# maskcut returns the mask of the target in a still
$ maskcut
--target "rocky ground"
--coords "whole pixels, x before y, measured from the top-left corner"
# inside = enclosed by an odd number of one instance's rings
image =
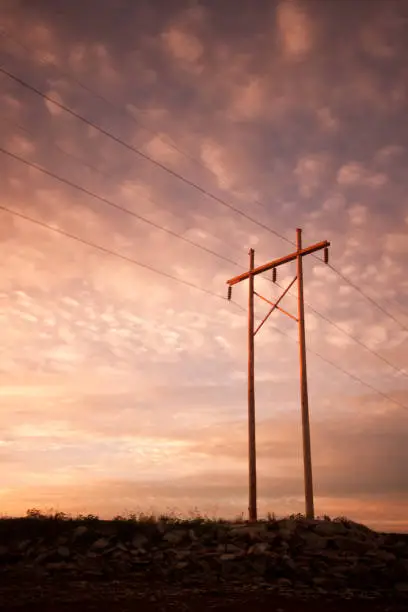
[[[129,521],[103,521],[45,520],[28,518],[0,520],[0,609],[25,611],[68,610],[78,612],[95,609],[123,610],[229,610],[237,612],[244,609],[288,612],[340,610],[406,610],[408,606],[408,535],[377,533],[357,523],[325,520],[270,520],[253,525],[195,521],[185,524],[163,521],[144,523]]]

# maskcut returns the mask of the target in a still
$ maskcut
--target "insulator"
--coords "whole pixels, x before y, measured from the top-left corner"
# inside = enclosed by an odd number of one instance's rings
[[[272,280],[275,284],[277,280],[277,272],[276,268],[273,268],[272,273]]]
[[[328,247],[325,247],[324,250],[324,263],[327,264],[328,264],[329,260],[329,251]]]
[[[232,292],[232,286],[228,286],[228,300],[231,300]]]

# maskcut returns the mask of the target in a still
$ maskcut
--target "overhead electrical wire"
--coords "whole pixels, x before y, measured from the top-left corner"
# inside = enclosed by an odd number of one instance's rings
[[[351,281],[342,273],[329,263],[328,265],[341,279],[347,283],[353,288],[361,295],[364,297],[378,309],[384,314],[386,315],[401,327],[404,331],[408,331],[408,327],[406,326],[400,321],[391,313],[387,310],[373,298],[366,293],[356,284]]]
[[[403,369],[396,366],[391,362],[376,351],[367,345],[362,341],[354,335],[349,332],[336,323],[326,315],[325,315],[316,309],[308,302],[304,299],[304,303],[307,308],[323,320],[325,321],[366,350],[381,360],[398,373],[403,375],[408,378],[408,373]],[[293,298],[297,299],[295,295],[288,291],[288,295]],[[277,282],[275,284],[282,289],[283,289],[282,285]]]
[[[138,119],[134,115],[127,106],[117,104],[102,94],[83,82],[74,75],[53,63],[52,65],[65,77],[96,98],[101,100],[120,115],[125,116],[129,119],[136,125],[160,139],[165,144],[186,158],[199,166],[217,178],[215,172],[210,168],[201,160],[178,146],[168,133],[162,133],[152,128],[145,125]],[[28,46],[14,36],[4,28],[0,32],[0,33],[13,40],[18,45],[30,54],[31,50]],[[44,56],[39,56],[39,60],[43,65],[48,66],[51,61]],[[253,202],[264,208],[267,208],[265,204],[257,199],[253,199]],[[132,105],[138,113],[143,113],[141,109]]]
[[[199,291],[226,302],[227,298],[193,283],[186,281],[154,267],[129,257],[80,237],[74,234],[53,226],[47,223],[15,210],[0,204],[0,210],[27,221],[53,232],[95,249],[105,254],[110,255],[137,266],[148,270],[169,279]],[[356,376],[311,349],[307,349],[309,353],[314,354],[327,363],[344,374],[359,382],[386,399],[404,409],[408,410],[408,407]],[[279,328],[272,326],[274,330],[287,337],[293,340],[291,336]],[[246,311],[239,303],[231,302],[236,306],[242,310]]]
[[[93,198],[99,200],[105,204],[139,220],[155,228],[165,232],[183,241],[223,260],[234,265],[238,264],[230,259],[213,251],[210,249],[195,242],[176,232],[146,218],[131,210],[124,207],[109,199],[99,195],[83,187],[72,181],[54,173],[35,163],[27,160],[18,155],[11,152],[0,146],[0,152],[34,169]]]
[[[131,257],[121,254],[106,247],[99,245],[60,228],[57,228],[43,221],[34,218],[19,211],[14,210],[4,205],[0,204],[0,210],[8,213],[42,227],[53,232],[64,236],[100,251],[106,254],[112,255],[127,262],[150,271],[194,289],[227,301],[227,298],[195,284],[158,269],[150,265],[139,261]]]
[[[135,153],[147,161],[162,169],[164,171],[188,185],[194,188],[204,195],[235,212],[246,219],[290,244],[295,245],[294,242],[264,223],[258,221],[249,215],[240,210],[224,199],[217,196],[203,187],[148,155],[136,147],[127,143],[113,134],[63,104],[52,98],[40,90],[0,66],[0,71],[11,79],[45,99],[76,118],[92,127],[107,137]],[[329,264],[330,267],[335,273],[387,316],[400,326],[404,331],[408,331],[408,327],[406,326],[393,315],[359,287],[351,281],[334,266]],[[87,86],[87,90],[97,96],[102,97]],[[312,254],[312,256],[321,261],[317,255]],[[102,96],[105,101],[107,100]]]
[[[237,262],[199,244],[190,239],[186,238],[180,234],[148,219],[102,196],[100,196],[70,180],[60,176],[35,163],[25,159],[20,156],[0,147],[0,152],[21,163],[38,171],[91,197],[100,201],[105,204],[148,224],[156,229],[163,231],[168,234],[208,253],[235,266],[240,266]],[[404,375],[408,378],[408,374],[403,370],[394,365],[380,354],[369,347],[357,338],[346,331],[328,317],[315,309],[307,302],[305,303],[315,314],[323,319],[388,365],[397,372]],[[282,285],[275,283],[280,287]]]
[[[242,217],[283,240],[289,243],[292,242],[281,234],[237,208],[226,200],[217,196],[207,189],[191,180],[145,153],[138,148],[118,137],[102,127],[44,93],[44,92],[33,86],[0,66],[0,72],[12,80],[41,97],[85,124],[93,128],[108,138],[134,153],[146,161],[154,165],[173,177],[178,179],[188,186],[192,187],[202,194],[225,207],[233,211]]]
[[[224,206],[246,219],[290,244],[295,245],[295,243],[267,225],[257,220],[244,212],[240,210],[224,199],[217,196],[208,190],[194,182],[143,152],[139,149],[121,139],[63,104],[59,102],[2,67],[0,67],[0,72],[29,90],[43,98],[101,133],[139,156],[149,162],[198,191],[203,195]],[[351,281],[334,266],[332,264],[328,264],[330,268],[345,282],[357,291],[378,309],[401,327],[404,331],[408,331],[408,327],[406,326],[393,315],[359,287]],[[321,261],[319,257],[312,253],[312,256]]]

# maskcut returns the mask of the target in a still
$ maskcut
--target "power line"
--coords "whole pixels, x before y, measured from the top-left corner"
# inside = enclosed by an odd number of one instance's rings
[[[69,108],[50,97],[46,94],[15,75],[0,67],[0,71],[11,79],[50,102],[81,121],[97,130],[102,134],[143,158],[164,171],[188,185],[194,188],[202,194],[233,211],[256,225],[278,237],[288,243],[294,245],[294,242],[284,236],[275,230],[233,206],[232,204],[221,198],[199,185],[146,154],[139,149],[131,145]],[[333,265],[328,264],[331,269],[345,282],[351,286],[382,312],[400,326],[404,331],[408,331],[408,328],[387,310],[339,271]],[[321,261],[321,259],[313,254],[312,256]]]
[[[334,322],[327,316],[319,312],[309,304],[305,302],[309,309],[338,330],[347,336],[362,347],[368,351],[381,360],[394,370],[408,378],[408,373],[404,369],[400,368],[381,355],[376,351],[368,346],[364,343],[358,338],[352,334],[343,329],[339,325]]]
[[[149,220],[138,214],[131,211],[108,199],[98,195],[91,191],[34,163],[27,160],[7,150],[0,147],[0,151],[4,154],[24,164],[41,172],[46,175],[81,192],[137,219],[148,224],[153,227],[167,233],[172,236],[181,240],[235,266],[240,266],[237,262],[224,256],[185,237],[156,223]],[[306,302],[307,306],[320,317],[349,337],[361,346],[370,352],[396,371],[408,377],[404,370],[400,369],[378,353],[366,345],[357,338],[345,331],[328,317],[314,309],[310,304]],[[280,283],[275,283],[280,287]]]
[[[176,237],[208,253],[237,266],[240,264],[204,246],[173,231],[173,232],[158,224],[152,224],[157,228],[169,233],[169,232]],[[60,152],[69,157],[79,164],[85,166],[94,172],[107,179],[112,179],[111,174],[103,171],[97,167],[90,164],[82,158],[67,151],[60,146],[56,142],[52,142],[52,146],[60,151]],[[7,122],[13,124],[18,128],[36,138],[39,137],[34,132],[14,121],[9,121],[7,118]],[[137,215],[124,207],[120,209],[135,216],[140,220],[150,224],[154,223],[139,214]],[[148,195],[143,194],[142,198],[151,202],[156,206],[161,206],[153,198]],[[43,168],[43,171],[49,172],[53,178],[60,180],[62,178]],[[69,184],[73,187],[75,186],[70,182]],[[26,159],[24,163],[29,163]],[[14,154],[17,159],[18,155]],[[3,116],[3,120],[6,121],[6,120]],[[231,245],[231,248],[236,248]],[[22,158],[20,161],[24,161]],[[213,237],[217,239],[214,235]]]
[[[378,309],[387,316],[400,326],[404,331],[408,331],[408,328],[391,313],[388,311],[375,300],[349,279],[334,266],[331,263],[325,264],[338,275],[342,280],[348,284],[364,297]],[[322,263],[324,263],[322,259],[316,254],[311,254],[314,258]],[[296,245],[292,241],[291,244]]]
[[[108,254],[140,267],[187,286],[218,298],[227,301],[225,297],[208,290],[188,281],[184,280],[158,269],[127,256],[82,238],[76,235],[59,228],[57,228],[43,221],[34,218],[0,204],[0,209],[8,213],[42,227],[56,233],[64,236],[95,249],[106,254]]]
[[[345,275],[338,270],[332,265],[328,264],[329,267],[341,278],[352,287],[360,294],[364,297],[378,309],[390,318],[400,326],[404,331],[408,331],[408,328],[391,313],[388,311],[375,300],[354,283],[348,279]]]
[[[189,287],[227,302],[227,298],[210,290],[201,287],[195,284],[177,277],[127,256],[82,238],[76,235],[29,216],[0,204],[0,209],[12,215],[37,225],[43,228],[95,249],[101,252],[115,257],[132,264]],[[314,354],[333,367],[369,388],[380,395],[408,411],[408,407],[380,391],[368,383],[339,366],[311,349],[307,349],[310,353]],[[282,330],[272,325],[273,329],[281,334],[294,340],[291,336]],[[236,302],[231,302],[245,312],[246,309]]]
[[[375,300],[365,292],[357,285],[349,279],[334,266],[328,262],[328,267],[332,270],[345,282],[353,288],[384,314],[387,316],[400,326],[404,331],[408,331],[408,327],[407,327],[391,313],[388,311]],[[315,254],[311,254],[314,258],[323,263],[323,260]]]
[[[307,348],[306,351],[318,357],[323,361],[327,363],[342,373],[346,375],[365,386],[386,399],[397,405],[405,410],[408,410],[408,406],[394,399],[388,395],[378,389],[369,383],[366,382],[357,376],[346,370],[337,364],[330,360],[325,357],[318,352],[313,350],[314,349]],[[289,338],[293,341],[298,342],[287,333],[271,324],[271,326],[274,330]]]
[[[105,136],[110,139],[136,154],[143,159],[147,161],[196,190],[207,197],[238,214],[242,217],[287,242],[292,242],[281,234],[237,208],[230,203],[214,194],[208,190],[146,154],[136,147],[126,142],[70,108],[63,104],[55,100],[40,90],[1,67],[0,72],[27,89],[38,95],[87,125],[93,128]]]
[[[198,165],[217,178],[215,172],[208,167],[203,161],[192,155],[179,147],[171,137],[166,133],[163,139],[163,134],[143,124],[140,120],[136,119],[126,106],[120,106],[114,103],[101,93],[90,87],[75,76],[59,67],[53,64],[64,77],[69,79],[93,96],[104,102],[111,108],[121,115],[126,117],[146,131],[156,136],[167,145],[191,161]],[[28,52],[31,53],[30,48],[7,31],[3,29],[2,33]],[[44,56],[38,58],[43,65],[49,65]],[[260,206],[266,208],[265,204],[256,199],[253,202]],[[139,108],[134,106],[139,113],[144,112]]]
[[[102,177],[107,175],[95,166],[91,164],[87,161],[71,152],[67,151],[63,148],[56,142],[53,139],[52,146],[59,151],[68,157],[69,157],[78,163],[83,165],[94,172],[99,173]],[[10,119],[3,116],[1,119],[9,125],[12,124],[19,129],[24,132],[36,138],[39,136],[24,126],[15,121]]]
[[[205,164],[201,161],[187,153],[177,146],[173,140],[167,135],[169,139],[167,142],[163,139],[160,133],[144,125],[133,116],[126,107],[120,107],[98,92],[94,90],[74,76],[58,67],[58,69],[65,77],[70,79],[86,91],[104,102],[119,113],[128,117],[136,124],[140,126],[147,131],[157,136],[164,142],[178,152],[199,165],[215,176],[215,173]],[[408,331],[407,327],[393,315],[355,284],[333,266],[329,264],[332,270],[347,283],[357,291],[384,314],[389,317],[406,331]],[[11,38],[20,46],[30,53],[29,47],[17,39],[4,29],[2,33]],[[260,226],[270,231],[282,239],[291,244],[295,245],[295,243],[266,226],[262,224]],[[253,201],[264,208],[266,206],[258,200]],[[255,220],[246,215],[247,219],[257,224],[260,224]],[[311,255],[317,260],[322,261],[316,254]],[[45,98],[57,105],[59,103],[49,98]],[[27,84],[25,85],[38,93],[41,93]],[[43,56],[40,60],[45,65],[45,59]],[[243,212],[233,208],[237,213],[244,214]],[[150,160],[154,163],[156,160]],[[12,75],[8,74],[12,79]]]
[[[102,196],[100,196],[70,180],[60,176],[7,150],[0,146],[0,152],[38,171],[91,197],[98,200],[111,207],[127,214],[155,228],[165,232],[183,241],[225,261],[234,265],[239,265],[230,259],[175,232],[136,213]]]
[[[47,175],[82,192],[91,197],[100,201],[133,217],[186,242],[191,245],[201,249],[208,253],[233,265],[238,267],[238,263],[187,238],[179,234],[145,218],[140,215],[88,190],[87,189],[44,168],[4,149],[0,146],[0,151],[14,159]],[[318,311],[306,302],[307,305],[315,314],[323,319],[371,353],[381,360],[393,369],[404,376],[408,377],[404,370],[395,366],[389,361],[377,352],[366,345],[360,340],[343,329],[328,317]]]
[[[53,64],[64,77],[69,79],[72,81],[85,91],[102,101],[118,113],[124,115],[134,123],[146,131],[158,137],[163,142],[188,159],[199,165],[206,170],[212,173],[212,171],[202,162],[179,147],[168,134],[166,134],[167,140],[158,131],[146,126],[136,119],[126,106],[120,106],[114,103],[101,93],[90,87],[72,74]],[[29,53],[31,53],[30,48],[3,28],[2,34],[11,39],[22,48],[23,48]],[[39,57],[40,62],[47,66],[48,63],[44,56]],[[137,109],[138,113],[142,112],[138,107]]]
[[[384,362],[390,367],[400,374],[401,374],[408,378],[408,373],[403,369],[396,366],[391,362],[376,351],[368,346],[358,338],[345,330],[339,325],[332,320],[326,315],[316,310],[309,302],[305,301],[305,304],[311,311],[348,337],[362,347]],[[282,285],[276,281],[276,285],[283,289]],[[292,293],[288,292],[291,297],[296,298]]]
[[[344,369],[330,360],[324,357],[319,353],[310,349],[307,350],[311,353],[318,357],[322,360],[346,375],[370,389],[384,398],[390,401],[405,410],[408,410],[408,406],[396,400],[391,397],[370,384],[364,381],[357,376]]]

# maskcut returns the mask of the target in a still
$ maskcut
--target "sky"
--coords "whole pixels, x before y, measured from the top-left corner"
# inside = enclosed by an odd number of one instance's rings
[[[248,513],[247,426],[247,282],[234,286],[232,302],[226,301],[228,279],[248,269],[248,249],[254,247],[256,266],[292,252],[298,226],[303,230],[303,245],[330,240],[330,268],[311,256],[304,258],[309,397],[315,506],[317,515],[345,516],[382,530],[408,531],[408,369],[408,281],[405,273],[408,260],[408,123],[408,4],[402,1],[239,0],[207,1],[90,0],[83,2],[4,0],[0,1],[0,67],[22,83],[0,71],[0,253],[3,264],[0,279],[1,358],[0,363],[0,512],[20,516],[30,508],[110,516],[132,512],[170,512],[230,517]],[[275,311],[255,339],[258,494],[259,515],[304,513],[304,502],[297,327],[294,321]],[[283,291],[265,275],[255,277],[256,290],[271,301]],[[293,263],[278,269],[278,283],[285,288],[296,274]],[[283,299],[282,306],[296,315],[296,290]],[[256,300],[257,321],[267,314],[269,304]],[[97,126],[92,128],[58,103]],[[365,299],[347,280],[375,301]]]

